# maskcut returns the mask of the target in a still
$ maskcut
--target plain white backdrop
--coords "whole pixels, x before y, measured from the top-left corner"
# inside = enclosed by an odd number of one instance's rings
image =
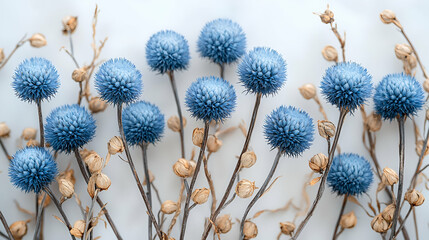
[[[314,102],[303,100],[297,88],[307,82],[318,86],[325,69],[331,65],[322,58],[321,51],[326,44],[340,47],[328,25],[324,25],[313,12],[323,12],[329,2],[341,33],[347,32],[346,59],[358,62],[367,67],[377,83],[385,74],[402,71],[402,64],[394,57],[394,45],[406,42],[394,26],[381,23],[379,13],[386,8],[394,10],[425,63],[429,66],[428,21],[429,1],[372,0],[350,1],[276,1],[272,0],[260,1],[203,0],[171,1],[154,0],[150,1],[46,1],[3,1],[0,10],[1,46],[7,55],[23,35],[41,32],[47,37],[48,46],[36,50],[27,44],[18,51],[0,73],[0,121],[6,121],[12,130],[11,137],[4,142],[11,153],[15,152],[23,127],[38,127],[36,106],[19,100],[14,94],[11,84],[14,70],[24,58],[38,56],[50,59],[57,68],[61,78],[61,86],[55,98],[42,104],[45,117],[55,107],[77,101],[78,85],[70,78],[75,66],[68,55],[59,49],[63,46],[69,47],[68,38],[61,33],[61,19],[69,14],[79,16],[79,25],[73,36],[76,58],[80,64],[89,63],[92,57],[91,43],[91,21],[96,3],[100,9],[97,38],[109,37],[100,58],[125,57],[134,62],[143,75],[144,91],[141,98],[157,104],[167,117],[177,113],[167,76],[151,72],[145,60],[145,44],[152,34],[163,29],[172,29],[184,35],[189,42],[192,59],[188,70],[176,74],[179,94],[183,100],[186,89],[198,76],[218,75],[218,67],[196,53],[196,43],[200,30],[206,22],[221,17],[230,18],[240,24],[246,33],[248,50],[258,46],[271,47],[281,53],[287,62],[288,80],[278,95],[263,99],[251,144],[258,157],[257,165],[242,172],[242,177],[256,182],[259,187],[268,172],[275,154],[267,145],[262,134],[263,119],[268,113],[281,104],[298,106],[308,111],[315,120],[322,119]],[[113,180],[110,189],[100,195],[105,202],[124,239],[146,239],[147,219],[143,202],[127,164],[114,156],[104,172]],[[309,172],[308,160],[313,154],[326,151],[326,143],[317,135],[313,147],[298,158],[282,158],[275,176],[281,176],[272,189],[255,206],[250,215],[259,210],[282,207],[290,198],[300,205],[301,189]],[[167,129],[161,143],[149,148],[149,165],[156,178],[155,182],[163,200],[177,200],[180,185],[179,180],[172,172],[172,166],[179,156],[178,135]],[[244,139],[241,132],[237,131],[223,138],[224,145],[220,151],[212,156],[209,167],[215,181],[218,198],[222,195],[235,165],[236,155],[240,153]],[[0,154],[0,207],[10,223],[30,218],[15,207],[15,199],[23,207],[30,210],[34,209],[34,195],[21,192],[12,186],[7,175],[7,160]],[[302,234],[301,239],[330,239],[342,200],[327,189],[318,209]],[[382,167],[388,166],[397,170],[398,143],[397,124],[385,122],[377,137],[377,152]],[[109,106],[106,111],[97,115],[97,136],[87,147],[103,155],[107,153],[106,142],[113,136],[118,135],[115,110]],[[343,152],[354,152],[369,157],[361,141],[362,126],[360,112],[347,117],[340,143]],[[244,94],[237,77],[235,64],[226,68],[226,79],[233,83],[239,96],[237,109],[224,127],[235,126],[243,120],[248,123],[255,96]],[[279,221],[292,221],[295,211],[261,215],[255,222],[259,228],[259,239],[275,239],[279,231]],[[369,217],[356,205],[348,204],[346,211],[354,210],[358,219],[356,227],[343,233],[340,239],[376,239],[380,236],[371,230]],[[198,207],[191,212],[186,239],[200,239],[205,218],[209,213],[209,203]],[[46,212],[45,239],[69,239],[66,228],[51,216],[60,214],[51,205]],[[406,122],[406,187],[417,162],[411,122]],[[85,185],[72,155],[61,154],[59,158],[60,169],[64,169],[70,162],[78,180],[75,187],[85,205],[90,204]],[[416,209],[421,240],[428,237],[428,203]],[[231,214],[233,220],[240,218],[250,199],[237,199],[223,212]],[[188,158],[192,148],[191,135],[193,127],[201,127],[203,122],[197,122],[185,112],[188,122],[185,135]],[[72,222],[81,218],[79,210],[74,201],[67,201],[64,206]],[[103,239],[115,239],[111,229],[100,224],[95,231],[95,236],[101,235]],[[336,123],[338,116],[337,109],[323,101],[330,119]],[[132,149],[137,168],[143,178],[140,149]],[[237,239],[239,223],[235,223],[232,230],[221,239]],[[204,175],[200,174],[196,187],[208,187]],[[407,227],[412,239],[415,239],[412,221],[408,221]],[[317,190],[317,185],[307,189],[312,201]],[[34,228],[31,222],[26,240],[31,238]],[[369,191],[374,201],[377,182]],[[365,207],[369,199],[364,195],[359,198]],[[176,225],[173,235],[177,240],[179,229]],[[419,81],[423,81],[421,71],[416,74]],[[159,210],[159,205],[155,200],[154,208]],[[372,110],[372,100],[367,107]],[[52,184],[57,194],[57,184]]]

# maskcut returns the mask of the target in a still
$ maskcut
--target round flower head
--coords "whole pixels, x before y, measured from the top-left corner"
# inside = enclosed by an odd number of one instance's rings
[[[332,165],[328,174],[327,181],[333,192],[335,192],[339,195],[349,194],[350,195],[358,195],[366,192],[373,180],[373,173],[371,167],[369,163],[365,158],[360,156],[356,154],[348,153],[344,153],[334,157]]]
[[[424,93],[421,85],[414,77],[401,73],[396,74],[391,74],[384,77],[377,87],[374,97],[375,108],[377,113],[385,119],[389,119],[391,120],[398,116],[402,117],[416,114],[422,107],[424,103]]]
[[[186,39],[181,35],[175,32],[170,30],[161,31],[151,36],[146,46],[146,56],[149,66],[155,71],[159,71],[160,73],[164,73],[168,71],[172,71],[186,69],[189,63],[190,57],[189,51],[189,47]]]
[[[372,77],[368,74],[367,70],[358,64],[353,62],[341,62],[327,69],[322,81],[321,84],[322,93],[330,103],[341,109],[346,109],[352,112],[359,106],[363,104],[370,96],[372,91]]]
[[[211,76],[209,77],[204,77],[197,79],[197,81],[193,82],[186,92],[185,102],[193,117],[206,121],[211,121],[213,120],[217,122],[229,117],[236,105],[236,94],[232,85],[223,79]]]
[[[202,57],[206,57],[216,63],[220,64],[227,63],[231,63],[237,60],[244,55],[245,51],[246,43],[246,38],[244,33],[241,27],[236,23],[228,19],[217,19],[207,23],[203,28],[200,34],[197,45],[198,45],[198,50]]]
[[[13,78],[14,80],[12,84],[17,96],[24,101],[34,102],[38,102],[43,100],[48,99],[56,93],[59,86],[59,76],[56,69],[50,61],[46,59],[42,58],[31,58],[23,61],[18,67],[15,71]]]
[[[64,151],[68,153],[86,144],[94,137],[96,128],[95,121],[90,113],[83,107],[73,104],[75,105],[65,105],[54,109],[46,119],[45,132],[46,141],[57,151]]]
[[[304,111],[291,106],[281,106],[270,113],[266,118],[264,126],[264,131],[265,137],[273,149],[278,148],[285,154],[289,156],[297,156],[310,147],[314,138],[314,127],[313,122],[309,115]]]
[[[11,161],[9,167],[9,176],[13,185],[22,190],[26,192],[32,191],[38,194],[43,188],[48,186],[54,179],[57,174],[57,165],[52,156],[46,149],[38,147],[27,147],[16,152]]]
[[[160,111],[158,107],[148,102],[142,101],[131,104],[124,109],[122,114],[123,122],[123,126],[126,139],[130,145],[134,145],[145,142],[146,143],[154,143],[159,141],[164,131],[164,115]]]
[[[136,69],[135,65],[129,61],[123,58],[119,58],[115,59],[110,59],[102,64],[95,76],[95,86],[102,98],[108,102],[115,104],[129,103],[135,101],[140,95],[142,91],[142,83],[140,71]]]
[[[282,86],[286,79],[286,65],[281,55],[274,50],[267,48],[258,47],[246,54],[238,67],[238,71],[241,81],[247,90],[249,92],[256,93],[260,93],[263,95],[275,94]]]

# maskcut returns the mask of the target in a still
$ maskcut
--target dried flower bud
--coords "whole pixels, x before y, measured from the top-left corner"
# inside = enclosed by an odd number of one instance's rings
[[[371,228],[375,231],[379,233],[382,233],[387,232],[387,231],[391,226],[381,215],[380,213],[379,215],[375,216],[371,222]]]
[[[418,140],[416,144],[416,153],[419,157],[421,154],[422,150],[424,141],[422,140]],[[429,153],[429,142],[428,142],[424,151],[424,156],[428,155]]]
[[[301,94],[305,99],[309,100],[315,97],[316,95],[316,88],[313,84],[309,83],[307,84],[305,84],[299,88],[299,90]]]
[[[327,120],[319,120],[318,123],[318,131],[320,136],[326,139],[331,138],[335,135],[335,125],[331,122]]]
[[[151,171],[149,169],[148,173],[149,171],[149,180],[151,184],[155,179],[155,177]],[[148,184],[146,182],[146,178],[144,175],[143,185],[144,185]]]
[[[383,211],[381,213],[382,216],[384,220],[385,220],[389,223],[392,222],[394,214],[396,208],[394,203],[391,204],[385,207]]]
[[[209,152],[217,152],[221,147],[223,143],[222,142],[222,141],[215,136],[213,135],[212,135],[208,137],[207,144],[207,148]]]
[[[382,120],[380,115],[375,113],[376,112],[373,112],[368,116],[367,121],[367,125],[368,129],[372,132],[376,132],[380,130],[382,125]]]
[[[74,192],[74,185],[71,181],[67,180],[64,178],[59,178],[58,181],[59,186],[59,190],[63,197],[70,198],[73,196]]]
[[[121,153],[125,150],[124,145],[121,138],[117,136],[115,136],[109,140],[108,145],[108,152],[112,155],[114,155],[118,153]]]
[[[25,140],[27,141],[31,139],[35,139],[36,138],[37,130],[34,128],[25,128],[22,133],[21,137]]]
[[[83,159],[87,158],[90,154],[95,154],[97,153],[93,150],[89,150],[85,148],[79,151],[79,152],[82,158]]]
[[[36,147],[40,146],[40,144],[37,140],[31,139],[26,143],[27,148],[28,147]]]
[[[9,228],[11,232],[13,237],[15,240],[19,240],[23,238],[27,233],[27,222],[25,221],[17,221],[13,223],[12,223]]]
[[[106,109],[108,105],[107,102],[99,97],[92,97],[89,102],[88,107],[93,114],[97,113],[102,112]]]
[[[215,222],[216,227],[219,232],[220,233],[224,234],[229,232],[231,230],[232,226],[232,222],[229,214],[225,214],[217,218]]]
[[[161,211],[165,214],[171,214],[177,211],[178,210],[178,206],[177,202],[175,202],[171,200],[167,200],[163,202],[161,206]]]
[[[245,221],[243,229],[244,239],[250,239],[255,238],[258,234],[258,229],[256,224],[250,221]]]
[[[242,155],[241,160],[241,167],[244,168],[249,168],[253,166],[256,162],[257,158],[255,153],[252,151],[247,151]]]
[[[240,198],[247,198],[251,196],[256,188],[255,185],[255,183],[245,179],[238,181],[235,191],[236,193]]]
[[[111,184],[111,181],[109,177],[103,173],[99,173],[97,176],[96,181],[96,187],[99,189],[104,190],[108,190]]]
[[[63,32],[64,34],[73,33],[75,30],[77,26],[77,17],[75,16],[67,16],[62,19],[63,28]]]
[[[295,224],[294,224],[291,222],[286,221],[284,222],[280,222],[280,229],[283,234],[292,236],[293,231],[294,233],[295,228]]]
[[[426,92],[429,92],[429,79],[425,79],[425,81],[423,83],[423,87]]]
[[[404,199],[409,202],[410,205],[415,206],[419,206],[423,204],[425,200],[425,199],[422,193],[414,189],[413,189],[406,192],[405,195]]]
[[[194,169],[190,161],[186,160],[187,159],[180,158],[173,166],[173,170],[176,175],[183,178],[191,177],[193,173]]]
[[[387,167],[383,169],[382,179],[382,183],[387,186],[391,186],[397,183],[399,178],[397,174],[393,169]]]
[[[398,59],[402,60],[406,60],[413,52],[412,47],[407,44],[396,44],[395,47],[395,54]]]
[[[329,4],[327,8],[323,13],[319,15],[322,22],[326,24],[328,24],[334,22],[334,14],[333,12],[329,10]]]
[[[51,202],[51,198],[47,195],[45,194],[47,193],[42,193],[44,194],[39,194],[38,197],[38,204],[41,205],[42,203],[42,202],[44,195],[46,195],[45,200],[43,206],[43,207],[47,207],[50,203]]]
[[[9,136],[10,132],[10,128],[7,126],[5,122],[1,122],[0,125],[0,138],[10,137]]]
[[[192,137],[192,141],[195,146],[201,147],[202,145],[203,140],[204,136],[204,128],[195,128],[193,131]]]
[[[180,132],[181,127],[180,126],[180,120],[178,116],[173,116],[168,119],[167,124],[168,128],[172,130],[174,132]],[[184,126],[185,128],[187,121],[185,117],[184,117],[182,117],[183,128]]]
[[[210,194],[210,190],[206,188],[195,189],[191,196],[192,200],[197,204],[203,204],[207,201]]]
[[[3,48],[0,48],[0,64],[4,61],[5,57],[4,50]]]
[[[88,79],[88,77],[87,72],[85,67],[80,68],[76,69],[72,72],[72,79],[76,82],[82,82]]]
[[[389,24],[395,21],[396,21],[396,15],[392,10],[386,9],[384,10],[380,13],[380,15],[381,21],[386,24]]]
[[[91,154],[87,156],[84,160],[85,163],[87,164],[88,168],[92,174],[93,173],[99,172],[102,170],[103,166],[103,159],[96,153],[91,153]]]
[[[57,178],[60,179],[62,178],[67,180],[73,183],[73,186],[76,182],[76,180],[74,176],[74,171],[73,169],[70,169],[66,170],[60,173]]]
[[[39,48],[47,45],[47,41],[44,35],[40,33],[36,33],[30,38],[29,39],[30,44],[32,47]]]
[[[322,153],[318,153],[311,158],[309,162],[309,166],[313,171],[317,173],[321,173],[325,170],[328,163],[328,157]]]
[[[332,46],[330,45],[328,45],[324,47],[322,51],[322,56],[323,56],[325,60],[330,61],[337,62],[338,60],[338,53],[336,49]]]
[[[341,216],[340,222],[340,226],[345,229],[349,229],[354,227],[357,223],[357,219],[354,213],[354,211],[352,211],[348,213]]]
[[[74,236],[78,238],[82,238],[84,233],[86,224],[84,220],[79,220],[75,222],[72,229],[71,228],[70,233]]]
[[[416,55],[412,55],[406,59],[406,64],[411,70],[415,68],[417,65],[417,60],[415,56]]]

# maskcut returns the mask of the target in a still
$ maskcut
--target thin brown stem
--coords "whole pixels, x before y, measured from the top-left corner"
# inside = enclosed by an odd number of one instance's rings
[[[404,219],[398,229],[396,233],[394,233],[393,239],[396,239],[396,237],[402,229],[404,226],[407,219],[414,208],[412,207],[414,206],[410,206],[410,207]]]
[[[204,171],[207,181],[208,182],[212,198],[211,211],[211,215],[216,209],[216,203],[217,203],[215,190],[213,180],[211,175],[208,169],[208,161],[212,153],[213,152],[209,152],[207,156],[203,158],[204,167]]]
[[[41,101],[40,99],[37,103],[38,115],[39,122],[40,138],[40,146],[43,147],[45,146],[44,133],[44,129],[43,118],[41,105]]]
[[[343,62],[347,61],[346,60],[345,53],[345,36],[346,36],[344,32],[344,38],[342,38],[337,29],[337,24],[335,24],[335,27],[331,21],[330,26],[332,31],[337,38],[340,44],[342,50],[342,54]]]
[[[427,73],[424,67],[416,50],[411,41],[406,34],[403,27],[401,25],[400,30],[401,32],[404,37],[407,41],[408,43],[411,47],[412,48],[417,60],[425,78],[426,79],[428,79],[429,78]]]
[[[143,158],[143,162],[145,178],[146,182],[147,194],[147,199],[148,197],[150,207],[152,208],[152,199],[150,179],[148,163],[147,158],[147,149],[148,145],[147,143],[143,143],[142,142],[141,147]],[[148,239],[152,239],[152,222],[150,216],[148,216]]]
[[[15,47],[5,60],[0,64],[0,71],[3,68],[13,55],[18,49],[19,48],[27,41],[29,40],[24,38],[26,38],[26,35],[24,35],[21,39],[16,45]]]
[[[181,206],[183,195],[183,194],[185,187],[185,183],[183,178],[181,185],[179,196],[179,198],[177,202],[177,209],[171,221],[167,231],[167,237],[170,237],[171,232],[176,222],[178,217],[180,214],[181,210]]]
[[[339,234],[338,230],[340,223],[341,217],[343,216],[344,212],[347,202],[348,198],[348,194],[345,194],[344,197],[341,209],[334,229],[333,238],[331,239],[336,240]]]
[[[185,158],[185,154],[184,135],[184,128],[182,112],[179,98],[176,85],[173,71],[168,71],[168,75],[170,79],[170,81],[174,96],[177,109],[178,117],[179,117],[180,129],[179,133],[180,135],[181,150],[181,154],[182,158]]]
[[[324,119],[324,120],[328,120],[328,118],[323,106],[321,102],[320,101],[320,100],[316,94],[313,99],[319,107],[319,111],[322,115]]]
[[[14,238],[11,232],[8,224],[2,212],[0,210],[0,218],[3,225],[9,237],[9,239],[14,240]]]
[[[0,145],[5,155],[8,160],[11,160],[12,158],[9,154],[6,147],[3,142],[3,140],[4,139],[0,138]]]
[[[409,190],[416,187],[416,179],[420,173],[423,160],[426,151],[429,138],[429,130],[428,128],[426,136],[423,143],[421,152],[420,153],[418,161],[415,172],[411,180],[411,183],[408,189]]]

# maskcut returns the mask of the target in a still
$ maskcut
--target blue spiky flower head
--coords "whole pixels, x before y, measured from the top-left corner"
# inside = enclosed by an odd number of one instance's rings
[[[228,64],[236,61],[245,54],[246,42],[246,37],[240,25],[228,19],[217,19],[207,23],[203,28],[201,32],[197,43],[198,47],[198,51],[202,57],[208,58],[215,63],[222,64]]]
[[[25,59],[18,67],[15,71],[13,78],[14,80],[12,85],[17,95],[21,100],[31,102],[37,102],[51,98],[57,91],[60,85],[59,80],[59,76],[56,69],[50,61],[44,58],[33,57],[29,59]]]
[[[102,64],[95,76],[95,87],[103,99],[113,104],[118,105],[124,103],[129,103],[134,101],[141,95],[143,84],[141,79],[142,75],[138,69],[136,69],[135,65],[125,58],[117,58],[115,59],[110,59]]]
[[[140,101],[131,104],[124,109],[122,114],[124,131],[127,142],[131,145],[136,145],[142,143],[154,143],[160,140],[164,131],[165,122],[164,121],[164,116],[156,105],[150,103],[145,101]]]
[[[166,30],[155,33],[151,36],[146,46],[146,58],[151,69],[158,72],[163,73],[169,71],[182,70],[188,67],[190,58],[188,42],[182,35],[170,30]]]
[[[11,161],[9,167],[9,176],[13,185],[27,193],[32,191],[38,193],[45,187],[47,187],[54,179],[58,172],[57,165],[52,156],[46,149],[39,147],[27,147],[16,152]]]
[[[371,184],[373,180],[373,173],[371,169],[370,163],[363,157],[356,154],[350,153],[344,153],[334,157],[333,162],[327,177],[328,185],[333,189],[331,190],[339,195],[349,194],[347,195],[359,195],[366,192]]]
[[[236,94],[233,86],[225,80],[221,78],[211,76],[209,77],[204,77],[197,79],[197,81],[193,82],[186,92],[185,102],[193,117],[206,121],[211,121],[213,120],[217,122],[222,121],[226,118],[229,117],[234,110],[236,105]]]
[[[372,90],[372,77],[368,74],[367,70],[358,64],[353,62],[342,62],[328,68],[321,83],[321,87],[322,93],[329,102],[341,109],[346,109],[352,112],[361,105],[371,96]]]
[[[73,105],[67,105],[61,106],[53,110],[46,119],[45,132],[46,141],[51,145],[54,150],[69,153],[72,151],[81,147],[90,141],[94,136],[96,127],[94,118],[92,116],[84,107],[75,104]]]
[[[264,134],[266,139],[273,149],[278,148],[285,154],[289,156],[298,156],[307,149],[309,149],[314,139],[314,126],[311,118],[305,110],[298,109],[292,106],[281,106],[274,110],[266,117],[264,127]]]
[[[248,92],[256,93],[260,93],[263,95],[275,94],[282,86],[286,79],[286,64],[280,54],[273,49],[261,47],[257,47],[244,56],[238,68],[238,72],[240,77],[240,80]]]
[[[401,73],[391,74],[384,77],[377,87],[374,96],[374,100],[376,112],[384,118],[391,120],[398,116],[402,117],[414,115],[421,109],[424,103],[424,93],[421,84],[412,76]]]

